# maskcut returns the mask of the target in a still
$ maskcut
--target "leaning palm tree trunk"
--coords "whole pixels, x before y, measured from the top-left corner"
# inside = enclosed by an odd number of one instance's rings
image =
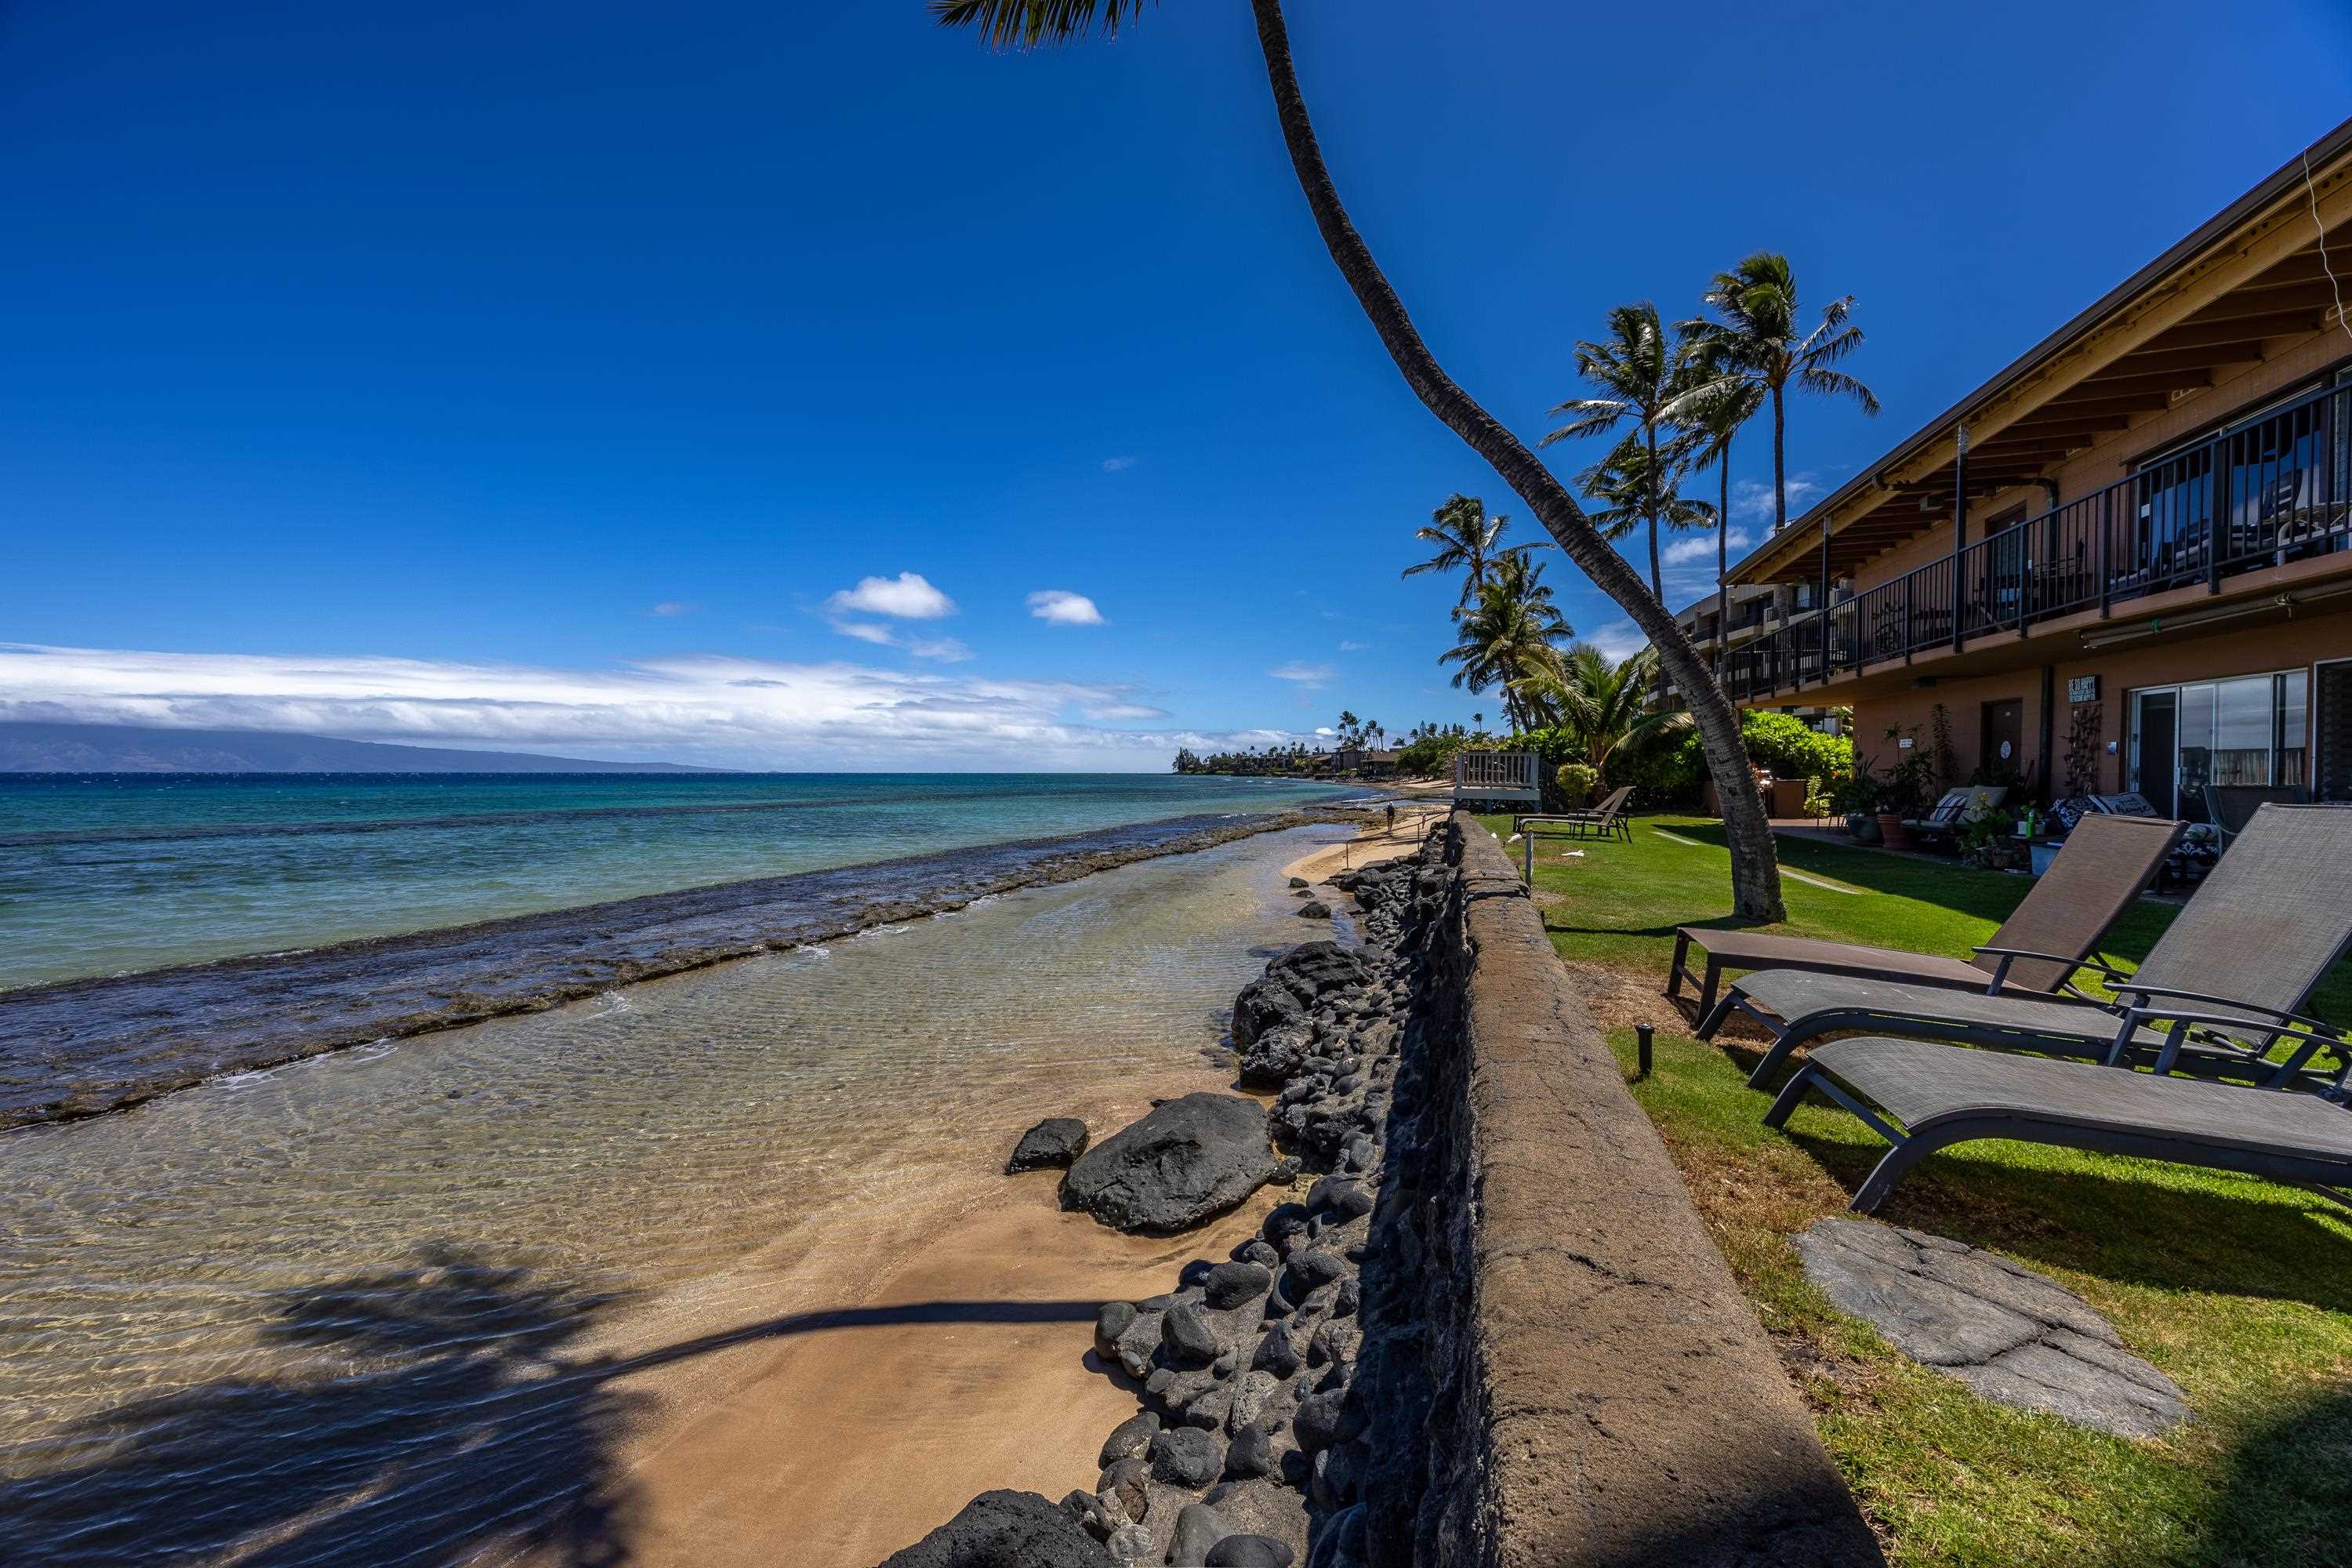
[[[1427,348],[1344,209],[1325,165],[1297,79],[1279,0],[1251,0],[1284,141],[1326,247],[1405,379],[1423,402],[1488,463],[1523,498],[1565,553],[1629,616],[1659,652],[1660,663],[1686,696],[1722,807],[1730,853],[1736,911],[1745,920],[1780,921],[1785,914],[1770,829],[1754,785],[1737,714],[1670,614],[1616,552],[1600,537],[1566,489],[1531,451],[1448,376]]]

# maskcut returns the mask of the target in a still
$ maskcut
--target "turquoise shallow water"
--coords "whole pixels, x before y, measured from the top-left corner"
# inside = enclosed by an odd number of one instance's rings
[[[1356,793],[1345,787],[1265,780],[1138,775],[998,774],[452,775],[108,775],[0,776],[0,988],[403,933],[739,880],[1188,816],[1268,813]]]

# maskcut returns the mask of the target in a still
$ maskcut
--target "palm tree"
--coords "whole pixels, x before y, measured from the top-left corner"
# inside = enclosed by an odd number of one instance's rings
[[[1528,504],[1543,528],[1594,584],[1622,607],[1660,653],[1664,666],[1688,695],[1711,773],[1723,800],[1736,913],[1750,921],[1780,921],[1784,910],[1770,828],[1754,792],[1738,712],[1716,686],[1673,616],[1591,523],[1568,490],[1528,447],[1451,378],[1428,349],[1343,206],[1322,156],[1298,81],[1280,0],[1249,0],[1277,120],[1295,174],[1327,250],[1405,382],[1433,415],[1483,458]],[[989,45],[1004,47],[1066,42],[1099,28],[1108,36],[1142,13],[1144,0],[928,0],[934,17],[945,26],[972,26]]]
[[[1717,509],[1718,591],[1716,667],[1719,669],[1728,631],[1727,579],[1727,536],[1729,530],[1729,464],[1734,437],[1744,424],[1759,411],[1769,393],[1764,384],[1741,359],[1738,341],[1714,322],[1702,320],[1680,324],[1695,344],[1700,375],[1708,388],[1683,415],[1684,428],[1697,440],[1689,458],[1692,467],[1717,466],[1720,490]]]
[[[1487,517],[1482,499],[1456,493],[1432,512],[1433,522],[1417,530],[1416,539],[1439,546],[1431,559],[1405,568],[1401,575],[1407,577],[1425,573],[1467,569],[1457,605],[1466,605],[1477,587],[1485,582],[1494,562],[1501,556],[1545,547],[1540,543],[1505,548],[1499,543],[1509,524],[1506,514]]]
[[[1478,693],[1496,685],[1502,689],[1507,721],[1515,731],[1525,729],[1525,706],[1517,691],[1522,682],[1559,668],[1556,643],[1574,635],[1555,604],[1552,589],[1540,582],[1542,567],[1517,555],[1499,559],[1492,578],[1482,587],[1475,604],[1456,615],[1457,645],[1440,656],[1439,662],[1458,664],[1451,683]]]
[[[1666,446],[1652,451],[1633,436],[1626,437],[1604,459],[1577,476],[1577,483],[1598,508],[1589,515],[1603,539],[1617,540],[1645,521],[1649,525],[1654,593],[1660,594],[1657,531],[1661,524],[1678,531],[1715,526],[1717,515],[1715,507],[1680,496],[1677,484],[1699,442],[1686,432],[1674,437]]]
[[[1582,748],[1585,762],[1603,775],[1611,755],[1632,742],[1688,730],[1691,722],[1687,710],[1646,710],[1647,695],[1656,684],[1659,666],[1654,650],[1643,648],[1614,667],[1595,648],[1582,644],[1570,650],[1559,670],[1539,672],[1522,680],[1521,700],[1543,710]]]
[[[1668,331],[1654,305],[1646,301],[1616,307],[1610,313],[1606,338],[1582,341],[1575,346],[1578,374],[1604,395],[1567,400],[1549,411],[1555,416],[1570,416],[1570,423],[1542,437],[1541,445],[1605,433],[1630,420],[1634,426],[1633,443],[1646,455],[1648,470],[1661,473],[1661,436],[1671,443],[1674,424],[1706,389],[1697,377],[1698,362],[1688,338]],[[1647,522],[1652,595],[1664,604],[1658,534],[1661,518],[1654,510],[1637,515]]]
[[[1776,532],[1787,525],[1784,395],[1791,381],[1803,392],[1853,398],[1869,416],[1876,416],[1881,407],[1872,390],[1850,374],[1831,368],[1863,344],[1864,333],[1847,321],[1854,301],[1852,294],[1833,300],[1823,309],[1820,323],[1809,333],[1801,333],[1799,295],[1791,266],[1784,255],[1759,250],[1714,280],[1702,301],[1719,317],[1706,331],[1741,372],[1753,377],[1768,392],[1772,410]]]

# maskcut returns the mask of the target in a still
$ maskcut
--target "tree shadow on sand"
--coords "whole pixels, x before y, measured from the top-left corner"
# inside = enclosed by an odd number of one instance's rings
[[[226,1560],[245,1568],[352,1564],[430,1568],[530,1551],[566,1568],[618,1568],[628,1562],[634,1504],[618,1447],[647,1413],[648,1396],[614,1387],[618,1378],[742,1343],[811,1331],[930,1322],[1091,1321],[1100,1303],[951,1301],[807,1312],[755,1322],[625,1358],[577,1358],[581,1340],[626,1299],[548,1280],[446,1246],[431,1247],[409,1266],[275,1295],[263,1346],[320,1358],[304,1374],[230,1379],[120,1406],[52,1436],[0,1449],[0,1558],[24,1568],[78,1568]]]

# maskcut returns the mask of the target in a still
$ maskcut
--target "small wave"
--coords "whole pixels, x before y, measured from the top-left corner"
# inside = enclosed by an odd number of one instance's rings
[[[824,946],[814,944],[801,944],[791,950],[795,953],[820,959],[830,958],[830,950]]]
[[[872,927],[854,934],[850,940],[856,941],[909,932],[915,928],[910,924],[889,925],[886,924]]]

